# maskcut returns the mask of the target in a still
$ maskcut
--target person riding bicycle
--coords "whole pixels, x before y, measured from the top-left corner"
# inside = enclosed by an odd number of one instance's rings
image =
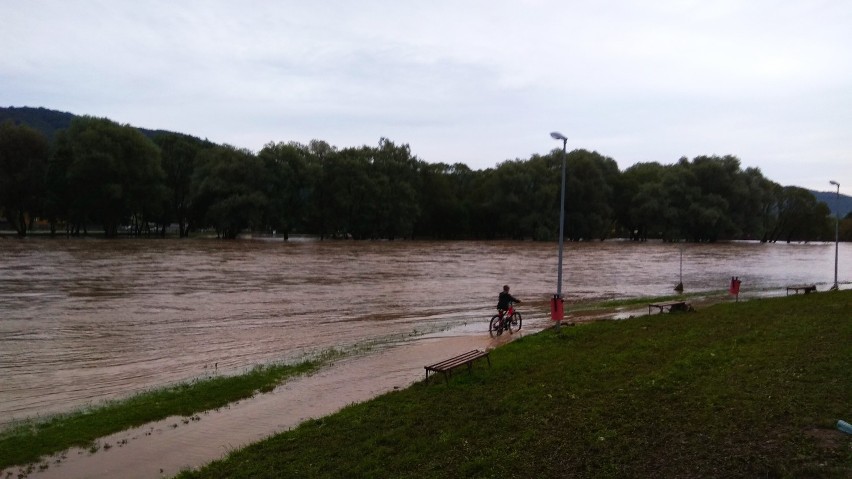
[[[502,318],[505,311],[507,311],[511,302],[520,303],[522,302],[514,297],[509,293],[510,288],[507,284],[503,286],[503,291],[499,293],[498,300],[497,309],[499,314]]]

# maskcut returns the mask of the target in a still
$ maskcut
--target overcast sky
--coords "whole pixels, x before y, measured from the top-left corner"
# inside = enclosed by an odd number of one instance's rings
[[[829,180],[839,181],[842,193],[852,194],[852,1],[789,0],[507,1],[306,0],[302,1],[150,1],[0,0],[0,106],[32,106],[109,118],[123,124],[176,131],[257,151],[270,142],[323,140],[339,148],[377,144],[382,136],[409,147],[424,162],[464,163],[475,169],[490,168],[507,159],[526,159],[562,146],[548,135],[556,129],[568,137],[568,149],[585,148],[613,158],[622,170],[638,162],[674,163],[682,156],[733,154],[777,183],[834,192]]]

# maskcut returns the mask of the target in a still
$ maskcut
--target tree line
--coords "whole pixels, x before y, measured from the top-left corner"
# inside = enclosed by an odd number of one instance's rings
[[[243,232],[317,235],[323,238],[381,239],[414,238],[455,239],[515,239],[554,240],[558,235],[562,151],[501,162],[493,168],[474,170],[463,164],[427,163],[413,155],[408,145],[382,138],[376,146],[337,148],[323,141],[267,143],[258,153],[228,145],[219,145],[183,134],[162,132],[149,139],[135,128],[102,118],[77,117],[51,140],[32,128],[7,122],[0,125],[0,212],[21,237],[27,234],[38,220],[47,223],[52,234],[85,235],[91,225],[99,225],[108,238],[126,234],[164,236],[172,224],[181,238],[194,231],[213,230],[221,238],[234,238]],[[565,237],[569,241],[602,240],[614,237],[704,242],[733,239],[755,239],[770,242],[834,239],[834,225],[827,206],[803,188],[781,186],[764,177],[758,168],[743,168],[735,156],[701,156],[666,165],[655,162],[639,163],[621,172],[613,159],[581,148],[566,154]]]

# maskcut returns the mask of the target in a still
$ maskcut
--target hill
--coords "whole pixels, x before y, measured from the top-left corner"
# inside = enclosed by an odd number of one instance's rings
[[[18,108],[14,107],[0,107],[0,123],[10,120],[17,125],[23,124],[31,127],[39,131],[49,138],[53,139],[55,132],[59,130],[67,128],[76,115],[67,112],[63,112],[41,108],[22,107]]]
[[[839,214],[841,219],[846,217],[852,210],[852,197],[841,194],[838,201],[836,190],[835,192],[824,192],[811,190],[811,193],[816,197],[817,201],[826,203],[832,212],[832,214]]]
[[[79,116],[71,113],[48,109],[41,107],[36,108],[30,107],[0,107],[0,124],[8,120],[16,124],[21,124],[29,126],[39,131],[52,140],[57,131],[67,128],[73,119]],[[175,133],[165,130],[153,130],[144,128],[136,127],[141,133],[150,138],[162,133]]]

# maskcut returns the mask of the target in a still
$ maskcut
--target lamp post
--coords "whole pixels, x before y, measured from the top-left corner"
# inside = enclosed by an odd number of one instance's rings
[[[835,259],[834,280],[834,284],[831,290],[838,290],[838,252],[839,230],[839,189],[840,185],[838,182],[831,180],[829,184],[836,186],[837,190],[836,197],[836,206],[837,210],[835,212],[836,221],[835,242]]]
[[[557,320],[557,328],[561,326],[561,320],[564,313],[562,305],[562,283],[563,261],[564,227],[565,192],[566,170],[566,153],[567,137],[558,132],[551,132],[550,136],[554,139],[563,141],[561,183],[560,206],[558,249],[558,258],[557,287],[556,294],[553,299],[551,311],[552,319]]]

